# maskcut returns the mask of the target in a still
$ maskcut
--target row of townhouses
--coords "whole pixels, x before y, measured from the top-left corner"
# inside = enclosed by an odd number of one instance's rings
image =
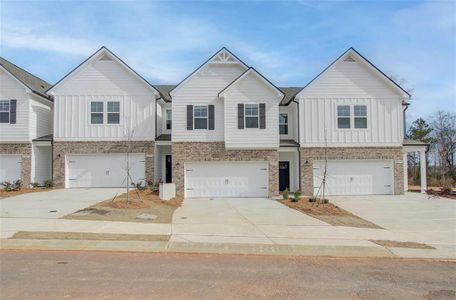
[[[348,49],[309,83],[298,87],[278,87],[227,49],[222,48],[177,85],[152,85],[107,48],[102,47],[53,86],[4,59],[0,59],[0,181],[21,179],[25,185],[52,180],[56,188],[120,187],[126,184],[126,162],[128,153],[131,181],[136,182],[175,182],[177,195],[188,197],[256,197],[275,196],[285,189],[302,191],[305,195],[317,194],[322,185],[323,174],[326,169],[327,193],[334,195],[375,194],[400,194],[407,190],[406,153],[419,150],[423,159],[426,145],[404,139],[405,113],[410,95],[353,48]],[[426,176],[421,176],[424,190]]]

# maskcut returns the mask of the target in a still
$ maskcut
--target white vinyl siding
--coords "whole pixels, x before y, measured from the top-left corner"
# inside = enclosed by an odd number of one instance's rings
[[[56,88],[54,92],[55,98],[54,138],[58,141],[97,140],[126,140],[127,131],[134,131],[132,140],[153,140],[155,135],[155,96],[152,90],[122,66],[115,61],[94,61],[78,71],[73,76]],[[104,102],[104,113],[108,114],[107,108],[108,102],[119,102],[120,124],[108,124],[107,115],[105,115],[103,124],[92,125],[90,121],[90,102]]]
[[[42,103],[43,100],[40,101],[36,99],[30,99],[30,116],[29,114],[30,120],[30,135],[31,139],[33,139],[52,134],[53,118],[53,114],[51,105],[46,105]]]
[[[286,140],[287,139],[298,141],[297,131],[298,131],[297,117],[298,111],[297,104],[293,102],[287,106],[280,106],[279,109],[279,113],[282,113],[287,114],[288,118],[288,134],[280,134],[280,139]]]
[[[173,96],[172,109],[173,116],[172,139],[174,142],[181,141],[224,141],[224,117],[223,100],[218,98],[218,93],[223,89],[237,77],[244,72],[244,68],[237,64],[219,65],[210,64],[196,73],[185,84],[179,88]],[[208,105],[213,103],[214,107],[215,130],[187,130],[187,105]],[[234,122],[237,122],[237,115],[234,115]]]
[[[25,87],[21,84],[9,74],[0,69],[0,99],[3,100],[17,99],[16,116],[16,124],[0,123],[0,141],[5,142],[26,142],[31,140],[29,133],[29,96],[26,91]]]
[[[254,148],[259,149],[271,149],[278,148],[279,144],[279,96],[273,88],[267,85],[254,74],[250,73],[227,90],[226,94],[223,100],[225,111],[225,145],[227,148],[246,149],[250,149]],[[255,128],[250,128],[238,129],[238,103],[249,104],[256,104],[265,103],[265,115],[266,125],[265,129]]]
[[[329,69],[297,95],[300,106],[300,142],[303,147],[325,146],[325,140],[329,146],[401,146],[403,141],[403,117],[402,96],[381,78],[375,74],[361,62],[349,62],[341,60]],[[338,119],[337,108],[340,104],[350,106],[350,129],[338,128],[337,123]],[[366,120],[358,121],[360,123],[366,121],[367,128],[355,128],[354,111],[354,106],[366,106]]]
[[[31,182],[38,183],[39,185],[43,185],[44,181],[52,179],[52,146],[41,146],[33,145],[32,150],[32,167]]]

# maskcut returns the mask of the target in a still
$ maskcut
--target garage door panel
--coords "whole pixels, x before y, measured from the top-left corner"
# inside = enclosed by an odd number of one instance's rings
[[[126,154],[104,154],[102,155],[69,155],[67,159],[67,167],[68,187],[125,187],[127,182],[126,178],[127,174],[127,161]],[[136,183],[145,180],[145,171],[144,154],[130,154],[130,170],[131,180]]]
[[[267,187],[268,185],[268,173],[267,162],[258,162],[254,163],[248,162],[231,162],[211,163],[206,162],[202,163],[185,163],[185,191],[186,197],[192,198],[193,197],[266,197],[268,193]]]
[[[326,191],[327,195],[356,195],[379,194],[392,194],[393,190],[393,185],[392,160],[330,160],[327,162]],[[320,193],[324,171],[324,161],[314,161],[314,194]]]
[[[21,155],[0,155],[0,183],[6,181],[10,181],[10,182],[21,179],[21,166],[22,162]]]

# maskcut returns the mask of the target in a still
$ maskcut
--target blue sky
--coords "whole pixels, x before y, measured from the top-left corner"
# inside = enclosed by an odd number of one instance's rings
[[[414,89],[412,105],[408,112],[409,120],[421,116],[426,117],[438,109],[456,111],[456,1],[217,1],[86,1],[0,1],[0,52],[2,56],[53,84],[104,44],[153,84],[176,83],[180,81],[222,46],[226,46],[248,64],[254,67],[279,86],[303,86],[351,45],[387,74],[394,75],[404,87]]]

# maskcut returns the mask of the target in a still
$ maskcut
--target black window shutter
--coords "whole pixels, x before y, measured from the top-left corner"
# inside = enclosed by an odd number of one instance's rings
[[[214,130],[215,128],[214,116],[215,112],[214,109],[215,111],[214,105],[208,105],[209,119],[209,124],[208,129],[210,130]]]
[[[260,129],[265,129],[266,127],[265,109],[265,103],[260,103],[259,105],[260,125]]]
[[[187,105],[187,130],[193,130],[193,105]]]
[[[238,129],[244,129],[244,104],[240,103],[238,105]]]
[[[17,100],[13,99],[11,100],[10,101],[10,124],[16,124],[16,118],[17,104]]]

